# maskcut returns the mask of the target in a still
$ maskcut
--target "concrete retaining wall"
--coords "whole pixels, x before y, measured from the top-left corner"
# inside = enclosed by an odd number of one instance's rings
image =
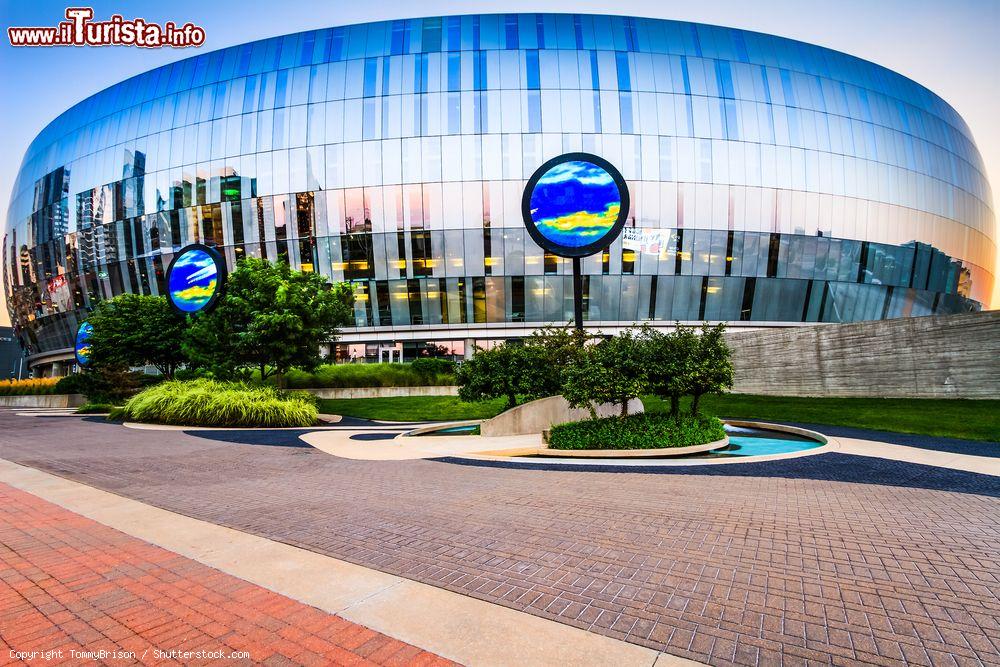
[[[307,390],[323,399],[359,399],[420,396],[457,396],[459,387],[455,386],[416,386],[414,387],[377,387],[355,388],[315,388]]]
[[[480,428],[481,435],[489,437],[540,433],[557,424],[590,418],[589,410],[570,407],[567,401],[561,396],[554,396],[533,401],[508,410],[493,418],[482,422]],[[620,404],[606,403],[597,408],[598,416],[603,417],[620,414]],[[634,399],[629,402],[628,410],[630,414],[643,412],[644,408],[640,400]]]
[[[67,408],[78,407],[86,403],[85,397],[80,394],[54,394],[50,395],[33,395],[11,396],[0,396],[0,407],[23,407],[46,408]]]
[[[905,318],[861,323],[821,325],[801,328],[727,333],[727,341],[732,349],[735,372],[734,392],[741,393],[799,396],[948,398],[1000,399],[1000,310],[938,317]]]

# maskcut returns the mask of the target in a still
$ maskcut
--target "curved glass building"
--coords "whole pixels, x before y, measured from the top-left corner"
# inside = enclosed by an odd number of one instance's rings
[[[749,326],[852,321],[976,310],[992,291],[996,236],[989,184],[968,127],[947,103],[920,85],[878,65],[825,48],[742,30],[644,18],[558,14],[442,16],[320,29],[209,52],[136,76],[86,99],[54,120],[30,145],[16,182],[3,245],[3,272],[13,324],[35,364],[72,356],[73,335],[95,302],[125,291],[164,294],[164,271],[177,249],[196,241],[217,245],[231,266],[243,256],[287,257],[292,265],[353,283],[356,293],[355,326],[345,330],[338,353],[378,355],[379,345],[402,349],[406,357],[429,350],[459,353],[471,342],[522,335],[545,323],[565,323],[572,318],[571,262],[545,253],[526,235],[519,206],[525,181],[546,159],[577,150],[602,156],[617,167],[628,182],[631,206],[623,236],[583,262],[585,319],[607,330],[637,322],[722,321]]]

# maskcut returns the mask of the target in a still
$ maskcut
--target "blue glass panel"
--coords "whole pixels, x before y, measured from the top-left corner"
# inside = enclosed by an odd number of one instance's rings
[[[378,58],[367,58],[364,63],[363,97],[371,97],[375,96],[377,87],[377,82]]]
[[[447,90],[450,92],[456,92],[461,90],[461,60],[462,54],[458,52],[447,54]]]
[[[518,19],[517,15],[504,15],[504,24],[505,48],[509,50],[515,50],[519,48]]]
[[[615,53],[618,87],[619,91],[632,91],[631,80],[629,70],[629,61],[627,53]]]
[[[526,83],[526,88],[530,90],[538,90],[540,87],[539,62],[538,50],[529,50],[525,51]]]

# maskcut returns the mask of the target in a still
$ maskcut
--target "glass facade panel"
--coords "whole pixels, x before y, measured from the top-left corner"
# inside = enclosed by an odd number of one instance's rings
[[[343,335],[359,342],[382,339],[391,326],[457,347],[456,340],[571,319],[572,283],[568,263],[546,255],[524,234],[519,204],[524,181],[540,163],[563,152],[585,150],[605,156],[625,174],[634,203],[628,223],[660,240],[641,248],[624,248],[621,241],[584,262],[586,318],[592,323],[691,320],[785,323],[850,321],[976,310],[992,291],[997,232],[982,161],[963,119],[939,97],[891,71],[847,55],[770,36],[653,19],[565,15],[510,14],[417,19],[326,29],[236,46],[162,67],[100,92],[57,117],[30,145],[16,180],[3,245],[3,276],[16,332],[31,354],[64,349],[95,301],[126,291],[158,294],[172,253],[194,240],[218,245],[230,265],[247,255],[279,259],[355,285],[355,326]]]

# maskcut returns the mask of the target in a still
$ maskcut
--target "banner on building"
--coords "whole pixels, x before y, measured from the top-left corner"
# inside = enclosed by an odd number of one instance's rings
[[[632,250],[640,253],[657,255],[667,251],[669,247],[671,230],[660,229],[625,227],[622,236],[624,249]]]

